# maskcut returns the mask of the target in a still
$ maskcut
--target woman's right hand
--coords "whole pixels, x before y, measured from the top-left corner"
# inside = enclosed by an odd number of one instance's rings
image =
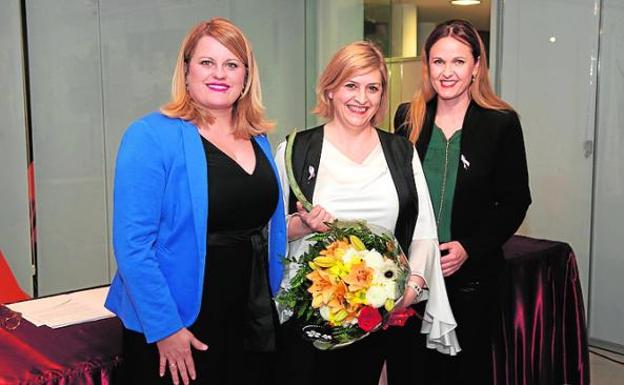
[[[300,238],[313,232],[324,232],[328,230],[326,222],[332,222],[334,218],[330,213],[325,210],[322,206],[315,205],[309,212],[305,210],[300,202],[296,203],[297,212],[290,218],[288,229],[288,239],[292,240]]]
[[[175,385],[179,385],[179,376],[185,385],[189,385],[190,379],[196,380],[196,373],[191,352],[191,346],[198,350],[204,351],[208,349],[207,345],[200,341],[186,328],[183,328],[166,338],[157,342],[160,357],[159,374],[162,378],[165,374],[167,366],[168,367]]]

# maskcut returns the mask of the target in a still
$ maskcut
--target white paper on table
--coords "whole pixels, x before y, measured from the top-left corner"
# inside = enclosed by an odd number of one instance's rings
[[[20,312],[25,319],[37,326],[46,325],[52,328],[58,328],[70,325],[94,321],[106,318],[114,317],[114,314],[103,307],[109,286],[99,288],[91,289],[44,298],[21,302],[7,305],[13,311]]]

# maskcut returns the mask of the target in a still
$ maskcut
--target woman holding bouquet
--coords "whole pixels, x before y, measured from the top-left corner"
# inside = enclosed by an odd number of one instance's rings
[[[249,43],[239,28],[227,20],[217,18],[197,24],[184,38],[173,75],[171,101],[158,112],[149,114],[132,123],[124,135],[118,152],[115,179],[113,240],[118,267],[105,305],[123,321],[124,384],[188,384],[194,380],[202,384],[270,384],[277,319],[269,287],[279,288],[286,243],[285,217],[279,180],[266,134],[271,125],[264,117],[257,66]],[[264,229],[270,227],[267,244]]]
[[[434,376],[428,384],[491,384],[491,333],[495,328],[497,317],[497,283],[503,261],[502,246],[519,227],[531,202],[522,132],[518,116],[509,105],[495,95],[490,85],[484,45],[475,28],[467,21],[453,20],[438,25],[427,38],[421,57],[423,65],[423,89],[415,95],[412,103],[400,105],[395,118],[395,128],[414,142],[423,165],[435,211],[442,252],[442,268],[451,305],[458,322],[457,334],[462,346],[462,352],[456,357],[446,357],[428,352],[428,376]]]
[[[284,201],[289,207],[288,224],[289,256],[297,258],[309,245],[305,238],[311,233],[327,231],[326,223],[335,218],[361,220],[393,230],[401,246],[408,253],[411,275],[399,311],[422,298],[421,291],[427,286],[429,299],[425,317],[428,346],[454,355],[459,348],[454,333],[455,323],[446,297],[439,261],[439,253],[434,216],[419,158],[408,141],[375,128],[375,124],[381,122],[387,106],[387,72],[381,51],[370,42],[357,42],[346,46],[337,52],[323,72],[318,82],[316,114],[328,120],[326,124],[298,133],[293,146],[293,172],[307,199],[315,205],[308,213],[296,199],[291,191],[284,189]],[[384,361],[387,357],[391,384],[395,384],[392,357],[388,353],[400,350],[400,340],[390,341],[389,333],[381,331],[344,348],[327,351],[316,350],[309,341],[303,341],[300,326],[294,318],[284,322],[280,331],[276,384],[377,384]],[[286,186],[285,143],[277,148],[276,159],[284,187]],[[296,263],[286,267],[282,288],[287,289],[296,267]],[[288,309],[279,309],[282,322],[290,316]]]

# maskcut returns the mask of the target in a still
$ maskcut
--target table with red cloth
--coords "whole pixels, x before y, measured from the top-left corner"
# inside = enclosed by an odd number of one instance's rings
[[[514,236],[504,247],[506,264],[503,283],[500,292],[502,315],[493,348],[495,385],[560,385],[564,384],[589,385],[589,362],[584,308],[575,256],[569,246],[564,243]],[[8,331],[0,328],[0,384],[55,384],[59,385],[116,384],[121,362],[121,324],[117,318],[113,318],[54,330],[44,326],[38,328],[24,319],[16,330]]]
[[[121,323],[116,317],[102,320],[56,329],[52,329],[46,326],[37,327],[23,319],[19,327],[14,330],[0,329],[0,385],[33,385],[37,384],[56,385],[106,385],[115,384],[121,362]]]
[[[506,265],[500,295],[502,314],[500,326],[494,339],[493,353],[495,385],[588,385],[590,376],[585,314],[579,274],[574,253],[568,244],[519,236],[514,236],[504,246]]]

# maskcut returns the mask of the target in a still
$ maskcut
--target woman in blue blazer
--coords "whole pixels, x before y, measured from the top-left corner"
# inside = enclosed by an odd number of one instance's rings
[[[441,263],[451,307],[457,321],[457,335],[462,351],[457,357],[448,357],[427,351],[424,384],[488,384],[492,382],[491,341],[498,317],[497,296],[503,261],[502,246],[520,226],[531,202],[525,151],[521,126],[517,115],[510,106],[495,95],[490,85],[484,45],[473,25],[463,20],[452,20],[438,25],[427,38],[422,54],[423,86],[411,103],[399,106],[394,120],[397,133],[408,136],[415,145],[422,163],[435,212],[442,255]],[[421,336],[413,336],[415,345],[422,345]],[[409,367],[409,354],[406,354],[406,367]]]
[[[264,117],[257,66],[250,45],[240,30],[226,19],[215,18],[198,24],[186,36],[180,49],[172,82],[172,100],[159,111],[143,117],[131,124],[124,135],[118,152],[115,178],[113,240],[118,267],[105,305],[119,316],[124,325],[124,383],[188,383],[193,380],[213,384],[259,384],[271,376],[271,353],[275,348],[275,312],[271,298],[279,287],[286,244],[285,218],[278,175],[265,132],[272,126]]]

